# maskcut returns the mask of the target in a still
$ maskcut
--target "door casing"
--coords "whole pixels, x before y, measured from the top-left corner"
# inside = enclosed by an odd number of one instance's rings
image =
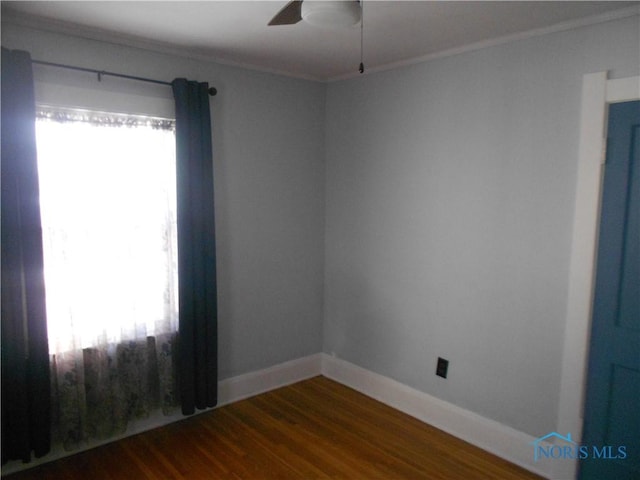
[[[603,166],[605,162],[608,106],[613,103],[640,100],[640,76],[609,80],[607,71],[589,74],[583,77],[580,128],[579,158],[572,237],[569,278],[569,286],[563,352],[557,431],[565,434],[569,432],[578,443],[582,437],[583,416],[593,298],[595,281],[596,257],[602,193]],[[579,462],[566,460],[562,462],[554,462],[552,478],[575,478]]]

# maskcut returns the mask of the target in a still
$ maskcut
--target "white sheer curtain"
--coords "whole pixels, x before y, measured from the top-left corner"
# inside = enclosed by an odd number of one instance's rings
[[[123,431],[129,419],[148,415],[154,407],[170,408],[175,402],[173,365],[175,337],[178,323],[175,150],[174,121],[92,112],[42,108],[37,113],[37,139],[43,236],[48,333],[54,383],[54,419],[61,440],[69,450],[94,437],[104,438]]]
[[[177,328],[177,306],[175,294],[177,282],[175,208],[175,137],[170,123],[125,117],[119,124],[116,116],[57,111],[57,115],[39,115],[37,129],[42,221],[45,243],[45,271],[50,352],[60,353],[77,348],[134,339]]]

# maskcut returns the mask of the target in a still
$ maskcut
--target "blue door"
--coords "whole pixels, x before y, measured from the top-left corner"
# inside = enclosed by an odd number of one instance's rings
[[[579,478],[583,480],[640,480],[640,101],[612,104],[609,110],[607,156],[605,165],[591,336],[582,445],[588,448],[588,458],[581,459]]]

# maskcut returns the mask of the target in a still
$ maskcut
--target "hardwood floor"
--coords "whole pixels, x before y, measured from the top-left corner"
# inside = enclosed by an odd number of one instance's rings
[[[6,477],[6,480],[57,479],[97,480],[102,479],[368,479],[536,479],[540,477],[326,378],[320,376],[230,405],[157,429],[26,471]]]

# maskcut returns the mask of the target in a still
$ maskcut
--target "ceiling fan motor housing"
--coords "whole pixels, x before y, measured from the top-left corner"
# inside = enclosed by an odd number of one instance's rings
[[[359,2],[354,0],[332,1],[317,1],[307,0],[302,2],[301,9],[301,14],[304,21],[312,25],[338,27],[346,27],[355,25],[361,20],[361,10]]]

